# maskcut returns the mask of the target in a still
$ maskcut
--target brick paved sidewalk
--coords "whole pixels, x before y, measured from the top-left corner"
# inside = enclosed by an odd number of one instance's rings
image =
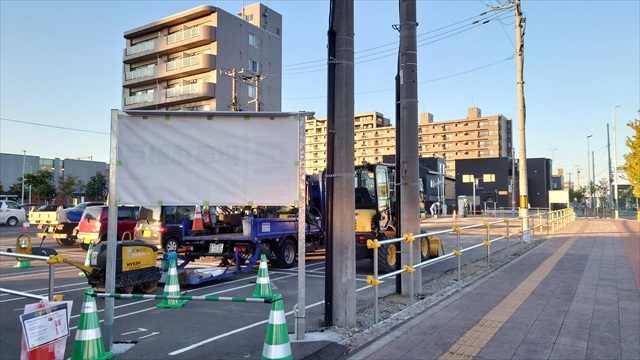
[[[640,234],[638,222],[617,220],[580,219],[521,258],[400,326],[351,355],[350,359],[590,359],[640,359]]]

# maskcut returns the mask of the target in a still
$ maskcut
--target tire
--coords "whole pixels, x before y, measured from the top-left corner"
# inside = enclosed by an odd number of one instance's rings
[[[7,226],[11,226],[12,227],[16,226],[18,222],[18,219],[15,217],[11,217],[7,219],[6,224]]]
[[[278,267],[283,268],[290,268],[294,266],[296,259],[296,253],[297,253],[295,244],[293,240],[289,238],[285,238],[282,242],[275,250],[276,258],[276,263]]]
[[[61,245],[66,246],[71,246],[76,244],[75,240],[74,240],[70,238],[66,238],[62,239],[63,238],[59,238],[55,240]]]
[[[144,293],[152,293],[156,289],[158,284],[158,280],[153,280],[155,281],[151,281],[136,285],[135,288],[137,290]]]
[[[116,288],[116,292],[120,294],[130,294],[133,292],[134,288],[134,286],[132,285],[129,285],[125,286]]]
[[[378,268],[379,272],[383,274],[391,272],[396,270],[397,262],[397,245],[394,243],[390,244],[382,245],[378,250]],[[380,235],[378,241],[387,240],[387,235]]]
[[[420,238],[420,255],[421,263],[430,259],[430,242],[427,236],[422,238]]]
[[[177,251],[179,247],[179,243],[177,239],[175,238],[170,238],[165,241],[164,246],[163,248],[165,253],[171,252],[172,251],[177,252]]]

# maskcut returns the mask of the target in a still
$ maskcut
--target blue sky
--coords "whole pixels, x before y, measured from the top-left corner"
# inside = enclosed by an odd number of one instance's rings
[[[108,162],[110,109],[121,107],[122,50],[125,46],[124,31],[200,5],[213,5],[235,14],[243,4],[242,0],[204,2],[182,1],[1,1],[0,5],[0,148],[0,152],[66,158],[93,156],[94,160]],[[607,123],[612,123],[614,105],[621,105],[616,109],[618,164],[623,164],[624,139],[632,133],[625,123],[640,116],[640,1],[556,1],[522,0],[522,9],[526,19],[524,76],[527,111],[527,156],[554,158],[554,169],[563,168],[576,182],[576,165],[581,167],[580,184],[587,179],[587,135],[593,135],[588,146],[595,152],[596,180],[607,177]],[[479,18],[490,6],[500,5],[497,1],[418,1],[418,46],[419,111],[433,113],[436,121],[466,118],[468,107],[478,106],[484,115],[500,113],[514,119],[514,137],[517,138],[517,106],[514,15],[512,11],[491,12]],[[264,0],[270,7],[283,15],[283,111],[315,110],[317,118],[326,116],[326,51],[329,1]],[[398,22],[398,1],[355,0],[355,112],[378,111],[394,121],[394,79],[396,68],[398,33],[391,27]],[[492,21],[475,27],[468,26],[477,19]]]

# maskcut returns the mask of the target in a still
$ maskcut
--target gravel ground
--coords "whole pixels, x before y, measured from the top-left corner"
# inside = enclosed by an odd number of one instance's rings
[[[423,294],[415,295],[415,303],[411,306],[409,298],[395,294],[379,298],[379,324],[374,324],[374,306],[358,309],[356,328],[347,328],[331,327],[324,330],[339,334],[343,339],[340,343],[351,351],[360,347],[380,336],[388,333],[391,329],[423,312],[449,296],[508,263],[537,246],[546,240],[537,240],[530,243],[519,242],[511,246],[508,254],[506,249],[491,254],[491,266],[486,267],[486,259],[482,259],[461,267],[461,281],[458,282],[457,268],[449,271],[438,277],[429,280],[423,283]]]

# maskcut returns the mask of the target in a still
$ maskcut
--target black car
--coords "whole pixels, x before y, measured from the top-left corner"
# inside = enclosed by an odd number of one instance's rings
[[[63,209],[68,207],[67,205],[55,204],[46,204],[37,208],[35,211],[57,211],[58,207],[62,207]]]
[[[192,219],[195,211],[195,206],[191,205],[166,205],[162,206],[151,207],[150,212],[141,214],[140,218],[134,230],[134,238],[143,240],[148,243],[156,246],[166,252],[177,251],[181,246],[183,234],[183,220],[185,216],[189,219]]]

